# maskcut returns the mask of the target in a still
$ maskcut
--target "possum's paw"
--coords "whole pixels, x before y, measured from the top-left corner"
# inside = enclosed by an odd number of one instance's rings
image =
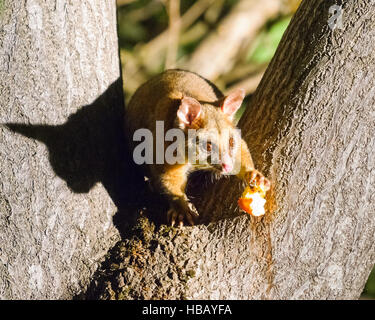
[[[194,225],[195,224],[195,220],[199,217],[199,215],[194,205],[190,202],[184,202],[181,202],[177,205],[172,205],[167,214],[168,221],[171,226],[178,225],[176,226],[182,227],[186,222],[190,224],[190,225]]]
[[[271,182],[261,173],[258,171],[254,169],[255,170],[248,171],[245,176],[245,181],[251,186],[256,186],[261,188],[265,191],[267,191],[269,190],[271,186]]]

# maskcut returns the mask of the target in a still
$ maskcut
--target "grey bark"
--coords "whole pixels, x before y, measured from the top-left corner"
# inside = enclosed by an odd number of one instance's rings
[[[331,30],[329,8],[336,2],[324,0],[304,0],[295,15],[282,40],[276,53],[239,125],[246,140],[249,144],[256,164],[273,182],[273,188],[268,197],[268,212],[261,219],[238,213],[236,201],[243,188],[234,178],[208,186],[204,192],[198,191],[198,184],[191,184],[191,195],[199,196],[193,200],[203,217],[204,224],[179,230],[163,226],[155,231],[147,218],[142,218],[125,241],[119,242],[109,254],[88,290],[88,298],[184,298],[207,299],[344,299],[359,298],[375,260],[375,79],[373,67],[375,56],[375,8],[372,1],[343,1],[342,29]],[[153,207],[142,210],[154,211]]]
[[[0,233],[0,299],[57,299],[70,298],[84,289],[106,252],[120,237],[111,219],[119,209],[118,184],[116,173],[121,171],[118,159],[121,141],[121,120],[123,107],[117,41],[115,1],[97,1],[36,0],[18,1],[4,0],[0,10]]]

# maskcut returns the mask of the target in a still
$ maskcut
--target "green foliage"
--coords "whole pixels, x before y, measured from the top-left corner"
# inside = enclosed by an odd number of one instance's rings
[[[374,298],[375,298],[375,268],[374,268],[371,273],[366,284],[365,288],[363,293],[367,296]]]
[[[142,42],[146,40],[147,38],[147,31],[144,26],[143,26],[139,23],[132,23],[131,21],[123,20],[125,21],[120,24],[118,31],[119,38],[122,40],[127,40],[122,42],[123,46],[126,46],[127,43],[133,43]]]
[[[138,44],[148,42],[161,32],[167,28],[168,24],[168,16],[165,8],[161,2],[149,0],[140,0],[129,3],[130,4],[118,8],[118,29],[119,43],[122,48],[131,49]]]
[[[269,24],[257,37],[255,41],[254,49],[250,51],[246,61],[261,64],[266,63],[270,61],[274,55],[278,45],[292,17],[284,17]]]

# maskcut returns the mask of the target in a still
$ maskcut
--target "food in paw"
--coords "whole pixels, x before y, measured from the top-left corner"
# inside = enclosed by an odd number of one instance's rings
[[[265,190],[260,186],[247,186],[244,191],[241,197],[239,198],[238,203],[239,207],[246,212],[254,216],[261,216],[265,214],[265,210],[264,206],[266,202],[265,197]]]

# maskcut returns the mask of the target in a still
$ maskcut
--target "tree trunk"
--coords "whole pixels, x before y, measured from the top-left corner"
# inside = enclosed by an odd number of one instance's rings
[[[112,221],[112,217],[118,209],[118,184],[116,172],[121,170],[118,160],[121,150],[121,123],[123,106],[117,41],[115,1],[97,1],[36,0],[18,1],[4,0],[0,9],[0,176],[0,299],[44,299],[71,298],[85,287],[107,251],[119,238],[119,234]]]
[[[268,197],[268,211],[264,217],[254,218],[246,214],[239,214],[236,203],[242,188],[235,178],[216,183],[195,202],[203,217],[204,224],[176,229],[163,226],[156,232],[146,218],[141,218],[128,240],[118,243],[108,256],[88,290],[88,298],[179,298],[214,299],[348,299],[360,296],[375,259],[375,76],[373,70],[375,55],[375,8],[372,1],[344,1],[342,27],[331,30],[330,6],[336,3],[332,0],[304,0],[286,32],[272,61],[239,125],[245,139],[249,143],[256,165],[273,181],[273,188]],[[197,186],[192,185],[192,193],[198,195]]]

